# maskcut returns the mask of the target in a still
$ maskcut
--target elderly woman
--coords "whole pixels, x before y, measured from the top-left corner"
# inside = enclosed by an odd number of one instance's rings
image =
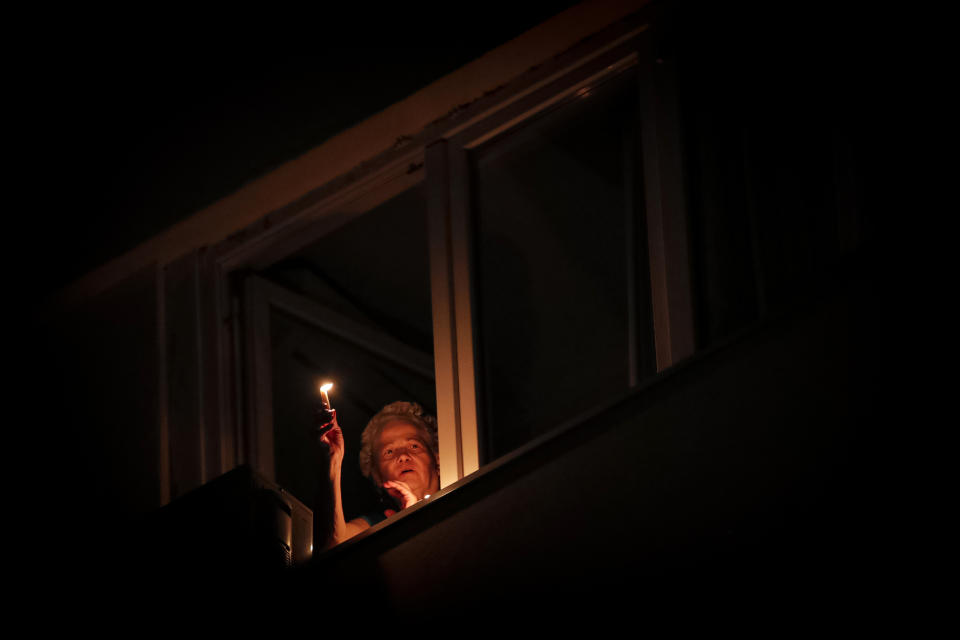
[[[409,402],[394,402],[386,406],[371,419],[362,433],[360,457],[360,470],[378,488],[384,488],[396,501],[402,510],[440,490],[436,420],[424,412],[420,404]],[[327,446],[330,454],[330,477],[333,493],[333,534],[330,546],[340,543],[395,513],[391,508],[381,513],[368,514],[347,523],[343,514],[341,491],[341,475],[344,452],[344,438],[334,410],[321,412],[322,420],[320,441]]]

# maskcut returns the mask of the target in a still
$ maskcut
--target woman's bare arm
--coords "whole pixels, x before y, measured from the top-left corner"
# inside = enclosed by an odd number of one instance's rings
[[[331,539],[328,543],[327,548],[332,547],[352,537],[358,533],[370,527],[369,523],[363,518],[359,518],[346,522],[343,510],[341,486],[342,465],[345,447],[342,431],[337,421],[335,410],[329,410],[330,419],[317,429],[321,430],[326,429],[319,437],[319,441],[327,447],[330,459],[329,477],[333,494],[333,534]]]

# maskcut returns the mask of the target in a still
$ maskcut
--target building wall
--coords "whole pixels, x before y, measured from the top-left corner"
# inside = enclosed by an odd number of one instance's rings
[[[114,523],[124,523],[163,504],[160,479],[165,475],[163,466],[169,463],[161,436],[163,385],[159,342],[161,313],[158,268],[145,269],[98,296],[57,315],[45,318],[29,336],[38,343],[31,355],[30,397],[35,403],[29,415],[35,451],[42,453],[27,477],[41,488],[42,500],[51,506],[55,526],[53,548],[75,552],[89,543],[87,539],[108,536]]]
[[[871,366],[857,337],[860,321],[874,311],[872,303],[851,291],[850,282],[758,330],[700,356],[593,419],[516,458],[388,528],[346,545],[302,572],[296,585],[309,598],[330,598],[346,611],[489,611],[492,605],[557,615],[567,606],[588,607],[600,604],[628,614],[653,594],[702,592],[718,602],[746,587],[754,604],[789,601],[808,592],[830,597],[854,585],[867,588],[883,567],[875,562],[874,524],[882,498],[874,490],[879,471],[871,457],[878,441],[872,430]]]

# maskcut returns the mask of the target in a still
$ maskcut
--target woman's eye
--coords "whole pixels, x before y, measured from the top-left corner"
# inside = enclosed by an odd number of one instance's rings
[[[419,447],[420,446],[416,443],[414,443],[410,446],[414,449],[418,449]]]

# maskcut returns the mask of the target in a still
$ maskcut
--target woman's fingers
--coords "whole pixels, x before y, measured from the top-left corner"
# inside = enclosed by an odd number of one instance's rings
[[[335,424],[321,435],[319,439],[321,443],[327,446],[331,457],[338,459],[342,459],[344,452],[344,441],[342,431],[338,425]]]
[[[320,439],[326,442],[336,439],[342,440],[342,432],[337,419],[336,410],[330,409],[331,410],[321,409],[317,411],[317,432],[320,436]]]
[[[403,503],[403,509],[415,504],[418,500],[410,489],[408,485],[401,481],[395,481],[391,480],[383,483],[389,494]]]
[[[337,409],[317,409],[316,420],[315,422],[317,431],[321,431],[337,425]]]

